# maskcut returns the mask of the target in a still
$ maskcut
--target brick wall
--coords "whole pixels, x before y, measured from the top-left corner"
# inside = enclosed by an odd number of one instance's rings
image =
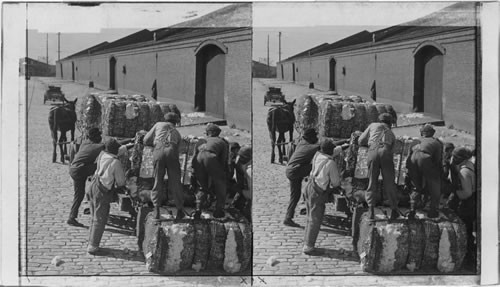
[[[119,92],[128,93],[132,92],[150,95],[153,82],[157,78],[158,101],[170,99],[184,103],[188,110],[183,112],[192,112],[194,108],[196,61],[195,49],[206,40],[215,40],[227,47],[225,74],[225,113],[224,117],[230,124],[234,123],[237,127],[249,130],[251,129],[251,37],[251,28],[191,39],[150,47],[144,47],[131,50],[71,59],[61,61],[63,68],[63,78],[71,81],[71,61],[79,68],[75,73],[75,81],[87,84],[93,80],[95,86],[102,89],[109,89],[109,59],[113,56],[116,60],[116,87]]]
[[[473,28],[463,30],[390,44],[309,58],[296,59],[283,63],[285,80],[292,81],[292,61],[300,71],[296,75],[296,81],[303,84],[313,82],[316,89],[329,90],[329,58],[334,57],[336,61],[336,88],[340,93],[350,95],[370,96],[370,91],[373,81],[376,80],[377,101],[390,103],[400,112],[410,112],[413,108],[414,80],[414,50],[427,41],[436,43],[445,49],[443,65],[443,118],[447,124],[452,124],[454,127],[474,133],[475,125],[475,60],[475,37]],[[345,76],[341,73],[345,66]]]

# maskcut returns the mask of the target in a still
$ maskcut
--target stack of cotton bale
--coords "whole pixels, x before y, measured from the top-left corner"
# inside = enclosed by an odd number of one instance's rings
[[[104,135],[118,137],[134,137],[136,132],[142,130],[149,130],[156,122],[165,121],[164,115],[169,112],[175,112],[180,118],[181,114],[176,105],[172,104],[156,102],[142,95],[123,95],[99,93],[92,93],[84,98],[85,106],[81,108],[80,122],[84,123],[84,127],[100,127]]]
[[[196,220],[188,218],[176,222],[171,214],[173,210],[161,208],[161,225],[154,222],[151,212],[145,219],[145,230],[142,245],[147,267],[149,271],[162,274],[182,274],[186,271],[195,271],[207,274],[214,272],[224,272],[231,274],[249,272],[252,252],[252,236],[250,223],[242,216],[230,217],[223,220],[216,219],[208,212],[202,214],[202,219]]]
[[[401,219],[397,220],[389,220],[387,216],[390,208],[375,208],[375,220],[370,220],[365,212],[362,216],[358,225],[359,239],[355,244],[360,257],[362,269],[367,272],[382,273],[388,273],[400,271],[410,272],[423,271],[436,271],[444,273],[450,273],[460,270],[466,253],[467,238],[465,225],[455,214],[440,212],[439,217],[431,220],[424,212],[417,212],[416,219],[412,220]]]
[[[367,103],[361,98],[357,96],[319,95],[315,94],[308,94],[300,97],[297,101],[297,107],[295,108],[296,120],[297,120],[296,127],[300,134],[307,128],[315,128],[321,137],[328,137],[337,139],[342,138],[349,138],[352,132],[357,131],[363,131],[370,123],[378,121],[379,114],[388,112],[396,118],[396,114],[392,106],[387,104]]]

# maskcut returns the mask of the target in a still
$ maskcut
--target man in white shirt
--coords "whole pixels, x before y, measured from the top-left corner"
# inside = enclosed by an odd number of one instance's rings
[[[114,188],[121,188],[125,186],[126,180],[125,173],[122,165],[117,156],[120,145],[114,138],[107,138],[104,144],[105,149],[100,154],[97,159],[97,168],[88,193],[90,201],[91,217],[89,241],[87,249],[87,253],[94,255],[100,252],[99,246],[109,214],[110,204],[113,200]]]
[[[330,139],[322,139],[320,146],[320,151],[316,152],[312,161],[312,168],[304,194],[305,202],[306,200],[307,220],[305,230],[303,252],[307,255],[313,255],[319,252],[314,247],[319,233],[325,210],[325,204],[328,200],[331,191],[340,186],[341,182],[339,173],[336,162],[332,159],[334,155],[342,151],[342,146],[335,147],[335,144]]]
[[[175,127],[180,120],[176,113],[170,112],[165,115],[166,122],[157,122],[144,137],[144,144],[154,147],[153,155],[154,167],[154,176],[155,180],[153,188],[151,192],[151,199],[155,208],[154,217],[160,219],[160,207],[162,203],[166,198],[166,191],[164,185],[164,178],[166,172],[168,177],[168,189],[174,196],[174,200],[177,210],[177,214],[176,219],[182,219],[185,215],[184,206],[183,187],[181,181],[181,170],[179,158],[179,149],[182,138],[180,134]]]

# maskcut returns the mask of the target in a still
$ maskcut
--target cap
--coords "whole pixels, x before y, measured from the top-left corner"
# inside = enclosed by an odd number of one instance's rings
[[[170,122],[175,124],[179,122],[180,121],[179,116],[175,113],[173,112],[169,112],[165,114],[164,117],[167,122]]]
[[[304,131],[303,138],[307,140],[309,142],[316,142],[317,140],[317,134],[316,130],[312,128],[309,128]]]
[[[381,122],[391,125],[393,121],[393,117],[388,113],[383,113],[378,116],[378,120]]]
[[[120,145],[116,140],[116,139],[112,137],[107,137],[104,142],[105,150],[106,151],[113,154],[118,154],[118,151],[120,147]]]
[[[250,146],[244,146],[239,150],[238,154],[240,158],[240,160],[242,164],[246,164],[248,162],[252,159],[252,147]]]
[[[221,130],[219,126],[215,124],[211,123],[209,123],[206,127],[206,132],[211,134],[217,136],[220,134]]]
[[[88,130],[88,135],[89,139],[94,139],[99,136],[101,136],[102,133],[101,132],[98,128],[94,127]]]
[[[229,144],[230,150],[236,149],[240,149],[240,146],[238,142],[230,142]]]
[[[435,131],[434,127],[430,124],[425,124],[425,125],[421,127],[420,131],[423,136],[433,136],[435,132]]]
[[[329,139],[327,138],[325,138],[321,140],[320,147],[321,152],[322,152],[325,154],[332,155],[333,153],[334,147],[335,149],[335,144]]]
[[[455,158],[457,163],[459,163],[465,160],[467,160],[471,158],[472,156],[472,152],[468,149],[464,147],[459,147],[453,150],[452,155]]]

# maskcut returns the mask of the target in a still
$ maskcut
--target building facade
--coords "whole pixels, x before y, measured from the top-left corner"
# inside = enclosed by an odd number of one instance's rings
[[[120,93],[134,93],[153,95],[153,88],[156,92],[158,101],[175,103],[185,112],[199,111],[221,118],[226,119],[228,123],[247,130],[251,129],[251,87],[251,63],[252,29],[247,27],[237,27],[235,28],[166,28],[153,31],[144,30],[111,43],[106,42],[66,58],[57,63],[57,76],[63,79],[87,84],[92,81],[95,87],[106,90],[116,90]]]
[[[432,15],[418,22],[423,25],[413,25],[395,26],[372,33],[370,41],[366,41],[366,35],[362,34],[358,42],[352,40],[350,45],[338,45],[330,49],[326,47],[315,53],[290,58],[278,64],[278,78],[305,84],[313,83],[316,88],[336,91],[341,94],[357,95],[393,105],[398,112],[421,112],[443,120],[448,125],[473,133],[475,129],[476,109],[476,101],[480,94],[480,41],[479,28],[469,21],[464,25],[428,25],[437,15]],[[474,13],[475,6],[468,4],[467,8]]]

